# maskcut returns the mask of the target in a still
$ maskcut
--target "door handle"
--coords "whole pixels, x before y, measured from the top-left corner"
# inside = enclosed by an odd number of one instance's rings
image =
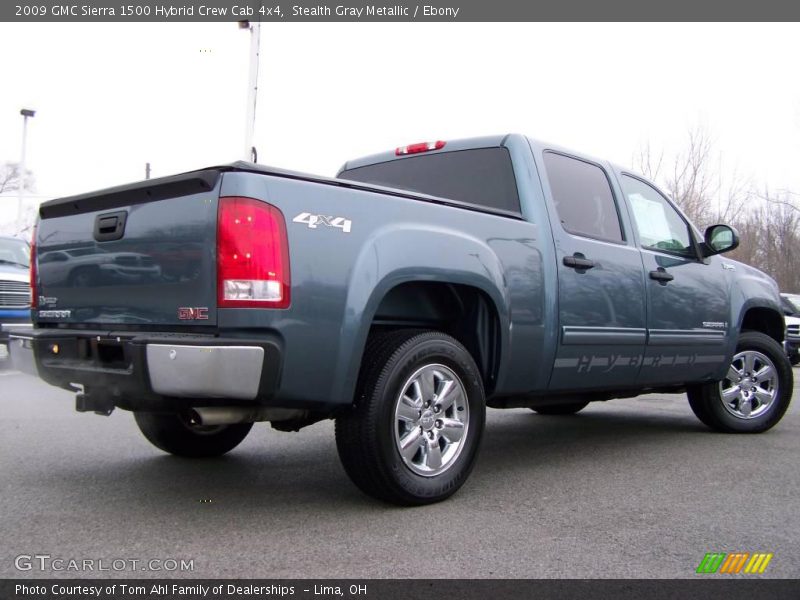
[[[123,238],[127,215],[127,211],[123,211],[101,214],[96,217],[94,227],[94,239],[99,242],[117,240]]]
[[[586,259],[581,253],[576,253],[575,255],[563,257],[563,263],[565,266],[579,270],[584,270],[593,268],[595,264],[592,260]]]
[[[655,280],[664,285],[670,281],[674,280],[674,276],[667,272],[663,267],[660,267],[656,270],[649,272],[649,277],[654,280]]]

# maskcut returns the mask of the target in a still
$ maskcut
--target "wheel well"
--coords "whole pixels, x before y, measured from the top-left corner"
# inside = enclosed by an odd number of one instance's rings
[[[768,335],[780,343],[784,340],[784,323],[782,318],[776,311],[766,308],[751,308],[745,314],[741,326],[741,330],[759,331]]]
[[[487,395],[494,389],[499,361],[499,323],[496,307],[484,292],[472,286],[434,282],[408,282],[392,288],[381,301],[372,323],[372,329],[423,328],[441,331],[459,340],[471,354],[481,372]]]

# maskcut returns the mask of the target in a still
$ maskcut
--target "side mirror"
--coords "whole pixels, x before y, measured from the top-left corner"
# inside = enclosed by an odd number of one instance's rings
[[[710,256],[730,251],[739,246],[739,236],[737,230],[727,225],[719,224],[708,227],[705,232],[703,252],[704,256]]]

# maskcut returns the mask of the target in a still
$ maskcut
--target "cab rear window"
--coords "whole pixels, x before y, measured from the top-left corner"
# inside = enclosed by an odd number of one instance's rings
[[[395,188],[454,200],[488,208],[520,213],[519,197],[510,156],[507,148],[493,147],[421,155],[345,170],[339,174],[339,178],[354,181]]]

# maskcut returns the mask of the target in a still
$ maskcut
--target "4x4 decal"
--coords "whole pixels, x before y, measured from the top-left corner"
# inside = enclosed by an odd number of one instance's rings
[[[306,224],[311,229],[316,229],[319,225],[323,225],[329,227],[341,229],[345,233],[351,233],[352,221],[343,217],[338,217],[323,215],[314,215],[304,211],[293,218],[293,222]]]

